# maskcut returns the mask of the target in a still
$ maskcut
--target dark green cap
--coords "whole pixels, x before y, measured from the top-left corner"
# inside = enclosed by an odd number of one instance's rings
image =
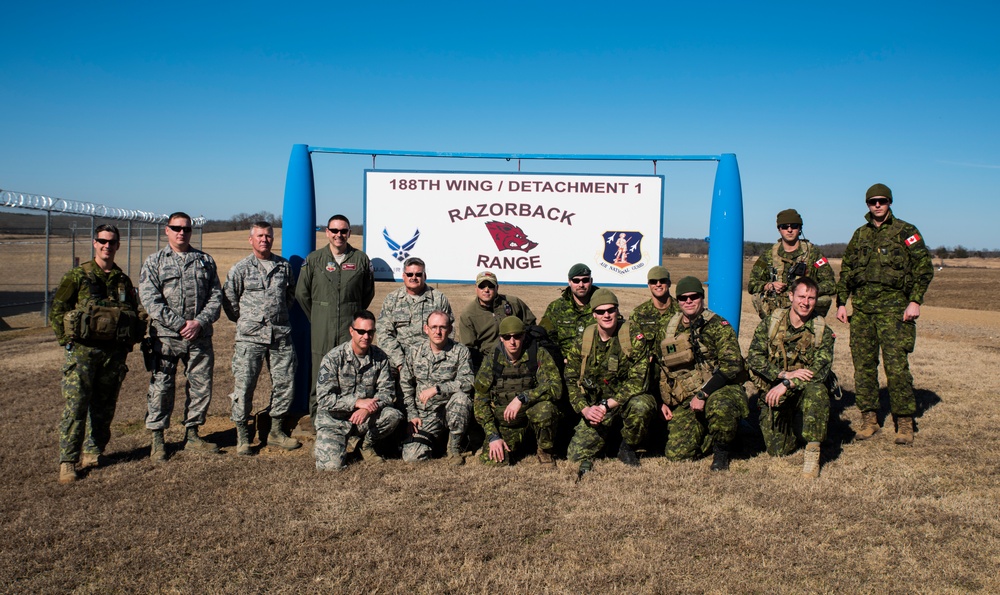
[[[499,334],[503,335],[512,334],[519,334],[524,332],[526,328],[522,320],[515,316],[506,316],[501,322],[499,326]]]
[[[571,278],[581,276],[590,276],[592,273],[591,269],[586,265],[582,263],[577,263],[572,266],[569,270],[568,274],[568,278]]]
[[[596,290],[591,297],[589,304],[592,310],[604,305],[611,305],[618,306],[619,304],[617,296],[611,291],[605,288],[601,288]]]
[[[704,296],[705,294],[702,282],[697,278],[693,276],[687,276],[678,281],[676,288],[676,295],[680,296],[692,293],[696,293]]]
[[[887,186],[880,183],[876,183],[869,188],[866,193],[866,201],[871,198],[881,196],[889,199],[891,203],[893,197],[891,189]]]
[[[802,219],[798,212],[794,209],[786,209],[777,214],[776,222],[778,226],[785,224],[797,224],[801,226],[803,223]]]
[[[669,270],[662,266],[655,266],[650,268],[647,274],[647,281],[655,279],[661,279],[666,278],[669,282],[670,278]]]

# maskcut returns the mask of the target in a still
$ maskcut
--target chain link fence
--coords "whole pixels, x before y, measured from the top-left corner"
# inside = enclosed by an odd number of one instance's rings
[[[0,191],[0,318],[35,312],[47,318],[48,307],[62,277],[69,269],[93,258],[93,230],[97,225],[109,223],[119,227],[121,244],[115,262],[137,283],[142,262],[150,254],[167,245],[162,231],[168,215],[128,209],[121,209],[12,191]],[[191,244],[201,247],[203,218],[194,220],[196,231]]]

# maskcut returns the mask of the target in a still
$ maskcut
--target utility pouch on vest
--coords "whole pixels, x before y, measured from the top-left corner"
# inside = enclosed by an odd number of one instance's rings
[[[140,317],[138,313],[131,310],[121,310],[118,329],[118,341],[132,345],[139,342],[144,338],[147,327],[147,322]]]
[[[74,309],[64,314],[64,319],[63,324],[64,332],[69,341],[75,341],[80,339],[81,335],[79,331],[80,327],[80,319],[83,311]]]
[[[694,362],[694,353],[691,345],[689,333],[683,333],[675,337],[665,339],[660,343],[661,362],[663,366],[669,370]]]
[[[67,313],[64,318],[64,328],[70,336],[84,340],[99,341],[111,341],[119,339],[118,330],[119,319],[122,310],[116,307],[98,306],[90,303],[83,309],[78,309]]]

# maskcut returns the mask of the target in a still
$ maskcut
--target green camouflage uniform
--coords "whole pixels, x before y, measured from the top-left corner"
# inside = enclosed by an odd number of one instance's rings
[[[748,353],[747,364],[759,389],[760,425],[768,453],[773,456],[788,455],[797,448],[796,436],[797,430],[805,442],[822,442],[826,437],[830,410],[829,391],[824,383],[832,368],[835,335],[822,317],[814,316],[797,330],[790,323],[788,310],[779,309],[760,322],[756,329]],[[804,368],[813,372],[813,380],[807,382],[797,379],[789,379],[790,386],[777,406],[772,408],[763,400],[766,392],[780,383],[779,372],[788,372]],[[818,323],[823,329],[819,345],[816,344],[816,327]]]
[[[376,346],[370,346],[366,355],[359,357],[354,352],[350,340],[331,350],[322,360],[318,370],[317,390],[317,408],[315,420],[316,438],[314,450],[317,470],[338,470],[343,468],[348,436],[352,434],[364,437],[366,441],[374,442],[390,436],[403,418],[402,412],[393,407],[394,386],[386,354]],[[382,406],[376,413],[370,415],[360,427],[349,421],[358,399],[376,398]]]
[[[221,314],[222,292],[214,259],[202,251],[192,248],[185,252],[175,252],[168,246],[146,258],[140,273],[139,297],[151,320],[150,337],[155,357],[147,399],[146,428],[152,430],[168,429],[174,405],[177,365],[183,361],[185,367],[186,387],[184,427],[196,427],[204,424],[211,398],[214,365],[213,324]],[[201,327],[199,335],[192,341],[185,340],[178,334],[188,320],[197,320]]]
[[[288,310],[294,299],[294,278],[288,260],[273,254],[264,261],[252,254],[235,264],[228,274],[223,290],[223,307],[228,318],[236,323],[236,341],[232,363],[234,389],[230,396],[232,402],[231,419],[238,423],[247,423],[252,409],[252,398],[263,364],[267,362],[272,382],[271,398],[266,410],[273,418],[280,418],[288,413],[294,396],[295,354],[291,339],[291,329]]]
[[[862,412],[878,410],[878,363],[880,348],[886,373],[892,413],[898,416],[913,416],[916,408],[907,356],[914,350],[916,335],[916,321],[903,322],[903,312],[910,302],[921,303],[933,276],[932,258],[919,231],[912,225],[894,217],[890,209],[887,219],[879,228],[873,224],[871,214],[866,215],[868,223],[856,230],[845,251],[837,294],[838,305],[844,305],[852,297],[853,310],[850,322],[850,344],[855,372],[856,403]]]
[[[569,287],[562,289],[560,297],[549,304],[539,323],[547,332],[551,340],[558,345],[560,352],[564,357],[570,350],[574,342],[578,341],[585,328],[596,322],[590,304],[578,305],[575,301],[571,291]],[[596,285],[591,287],[592,292],[598,289]]]
[[[403,444],[403,461],[411,462],[430,458],[434,443],[447,432],[461,440],[466,434],[472,412],[471,392],[474,378],[471,367],[469,352],[464,345],[451,341],[438,353],[434,353],[429,341],[425,336],[423,344],[411,351],[401,371],[400,383],[403,393],[407,420],[421,419],[420,430]],[[423,404],[417,397],[423,390],[437,386],[438,393]]]
[[[536,321],[535,315],[523,301],[516,297],[497,294],[490,307],[483,307],[476,297],[463,309],[459,321],[459,341],[469,348],[472,359],[473,370],[477,371],[484,360],[490,358],[499,338],[499,325],[503,318],[513,315],[518,317],[527,326],[534,325]]]
[[[520,448],[530,425],[539,448],[552,450],[558,425],[559,414],[556,401],[561,397],[562,385],[557,366],[548,351],[539,347],[536,356],[536,369],[530,369],[529,340],[526,335],[524,351],[516,362],[510,362],[504,352],[499,355],[500,375],[494,375],[494,353],[490,354],[479,370],[474,382],[474,415],[486,434],[481,459],[484,463],[491,464],[489,457],[489,444],[492,440],[501,438],[507,443],[512,455]],[[528,396],[513,422],[504,421],[503,413],[508,404],[522,392]],[[504,460],[508,464],[512,458],[508,455]]]
[[[59,463],[78,463],[82,449],[89,454],[101,454],[110,439],[110,427],[114,414],[121,384],[127,371],[126,358],[134,343],[141,339],[145,314],[141,311],[135,290],[130,280],[116,264],[110,273],[105,273],[93,260],[68,272],[63,278],[55,294],[50,311],[50,323],[61,346],[66,346],[66,362],[62,369],[61,387],[65,405],[59,428],[60,440]],[[137,322],[129,337],[117,339],[84,339],[70,322],[71,332],[67,332],[66,323],[67,313],[72,320],[87,310],[90,304],[118,308],[130,312],[126,317]]]
[[[728,321],[706,309],[699,315],[705,322],[698,334],[697,344],[700,358],[676,368],[664,369],[662,363],[664,354],[660,354],[661,399],[672,411],[673,417],[668,423],[668,437],[665,454],[669,460],[691,459],[712,449],[714,443],[728,445],[736,436],[738,422],[749,414],[747,399],[742,385],[745,369],[736,334]],[[703,411],[696,412],[689,407],[692,399],[717,370],[729,383],[709,394]],[[677,312],[667,323],[662,335],[666,339],[692,333],[684,324],[683,315]],[[673,333],[669,332],[670,326],[677,326]]]
[[[800,240],[798,248],[791,252],[785,252],[780,240],[770,250],[759,257],[752,268],[748,285],[748,291],[752,296],[754,306],[759,316],[763,319],[777,308],[790,308],[790,303],[787,291],[779,293],[767,292],[764,288],[772,279],[772,268],[777,281],[789,284],[788,273],[796,264],[801,263],[805,265],[806,272],[804,276],[812,278],[819,286],[817,297],[816,312],[822,316],[827,314],[836,291],[836,280],[832,267],[816,246],[805,240]]]
[[[448,298],[440,292],[428,286],[420,296],[409,294],[405,287],[401,287],[387,295],[380,311],[376,327],[376,336],[379,347],[384,350],[390,359],[391,365],[395,368],[402,366],[411,352],[427,342],[427,336],[422,332],[428,316],[436,310],[444,311],[453,321],[452,311]]]
[[[644,334],[635,326],[627,330],[630,347],[628,354],[622,347],[618,333],[627,331],[619,318],[618,328],[608,341],[601,341],[597,328],[593,329],[593,342],[587,354],[582,354],[582,333],[568,353],[565,375],[570,404],[578,415],[587,407],[596,405],[603,400],[610,399],[617,401],[618,405],[609,410],[600,424],[595,427],[581,417],[569,446],[567,456],[570,461],[578,462],[592,459],[600,453],[611,434],[620,428],[621,437],[632,447],[638,446],[645,438],[650,421],[656,408],[656,399],[648,393],[647,381],[650,353]],[[585,356],[587,361],[584,377],[580,376],[582,361]],[[585,388],[585,384],[595,387],[589,390]]]
[[[310,322],[311,334],[311,387],[309,399],[310,416],[315,416],[316,406],[316,385],[320,363],[326,354],[335,347],[351,339],[349,329],[356,311],[368,308],[375,295],[374,276],[370,260],[364,252],[349,246],[343,261],[338,264],[328,245],[309,253],[301,266],[295,292],[296,300]]]

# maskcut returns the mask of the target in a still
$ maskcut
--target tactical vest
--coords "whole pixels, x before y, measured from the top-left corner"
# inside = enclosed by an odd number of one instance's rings
[[[715,367],[713,356],[701,341],[693,339],[690,327],[679,334],[677,333],[683,313],[675,313],[666,325],[665,338],[661,341],[659,363],[661,371],[660,378],[660,390],[663,401],[670,407],[675,407],[696,393],[712,377]],[[706,325],[716,315],[706,308],[700,315]],[[699,353],[695,352],[696,346]]]
[[[536,357],[522,357],[523,361],[514,366],[502,364],[498,358],[502,357],[506,358],[506,354],[501,352],[502,347],[494,351],[493,373],[493,385],[490,392],[492,403],[496,406],[506,407],[518,394],[536,387],[538,366],[536,350]],[[531,346],[526,346],[526,353]]]
[[[146,323],[128,303],[127,288],[123,275],[114,289],[114,295],[108,295],[108,288],[96,275],[93,262],[89,261],[80,266],[84,273],[83,279],[88,289],[84,298],[77,301],[75,308],[64,315],[64,331],[71,340],[81,340],[87,342],[118,342],[130,346],[142,340],[146,329]]]
[[[771,361],[777,363],[782,370],[791,371],[806,367],[812,363],[811,351],[822,344],[823,335],[825,330],[825,319],[821,316],[813,316],[813,331],[805,327],[795,342],[795,346],[789,354],[785,343],[789,322],[789,309],[778,309],[772,314],[768,331],[770,346],[768,354]]]
[[[587,363],[592,350],[597,332],[597,325],[590,325],[584,331],[582,339],[580,377],[581,380],[586,377]],[[628,358],[632,351],[632,347],[630,337],[630,323],[626,320],[620,326],[617,333],[617,338],[622,354],[622,359]]]
[[[857,263],[852,285],[856,286],[868,283],[877,283],[900,291],[909,292],[913,283],[908,269],[909,251],[904,234],[907,230],[904,224],[893,218],[886,228],[877,229],[870,226],[862,227],[861,237],[854,255]]]
[[[802,252],[798,257],[790,258],[784,255],[789,254],[783,250],[781,241],[774,244],[772,248],[772,265],[777,271],[778,280],[782,282],[786,282],[787,272],[797,264],[801,263],[806,265],[805,272],[802,276],[809,276],[813,263],[809,262],[809,258],[812,245],[808,240],[799,240]],[[778,265],[779,261],[781,264],[780,269]]]

